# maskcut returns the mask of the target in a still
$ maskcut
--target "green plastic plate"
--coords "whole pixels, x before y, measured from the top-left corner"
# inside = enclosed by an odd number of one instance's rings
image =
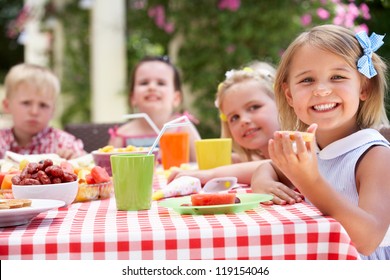
[[[191,196],[187,196],[183,197],[167,199],[159,202],[159,206],[170,208],[182,215],[201,215],[226,214],[237,213],[252,209],[258,207],[259,203],[268,201],[272,200],[273,196],[266,194],[257,194],[252,193],[248,194],[237,194],[236,196],[240,199],[241,203],[229,204],[218,205],[204,206],[185,206],[182,204],[191,204]]]

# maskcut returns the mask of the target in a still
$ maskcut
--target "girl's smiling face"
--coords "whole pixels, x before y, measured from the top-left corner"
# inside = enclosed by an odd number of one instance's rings
[[[308,125],[314,123],[318,124],[317,136],[324,131],[331,132],[340,136],[344,134],[348,134],[358,129],[356,118],[360,102],[368,98],[362,89],[362,85],[360,75],[356,69],[351,67],[342,57],[309,45],[305,45],[296,51],[289,70],[288,82],[283,85],[284,91],[289,105],[293,107],[295,112],[300,120]]]
[[[174,72],[172,68],[164,62],[156,61],[145,61],[137,68],[134,83],[134,88],[131,99],[132,106],[137,107],[142,112],[162,111],[171,114],[175,107],[176,107],[180,104],[181,98],[180,92],[175,91],[174,82]]]
[[[260,149],[264,155],[268,155],[268,140],[273,137],[273,133],[279,129],[278,114],[275,102],[265,91],[263,87],[258,81],[252,80],[246,80],[234,85],[227,90],[221,105],[221,111],[226,115],[228,127],[233,138],[239,145],[247,149],[255,150]]]

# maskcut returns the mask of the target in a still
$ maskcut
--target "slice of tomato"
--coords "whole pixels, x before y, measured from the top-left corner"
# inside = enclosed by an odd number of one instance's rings
[[[0,172],[0,187],[2,183],[5,175],[7,174],[3,172]]]
[[[96,183],[92,175],[91,174],[87,174],[85,177],[86,183],[89,184],[96,184]]]
[[[111,178],[110,177],[108,173],[105,168],[98,166],[92,167],[91,174],[96,183],[102,183],[110,181]]]

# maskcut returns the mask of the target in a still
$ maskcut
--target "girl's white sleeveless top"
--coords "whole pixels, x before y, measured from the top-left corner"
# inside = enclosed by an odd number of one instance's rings
[[[318,164],[320,172],[325,179],[340,193],[348,200],[356,205],[358,204],[358,194],[356,189],[355,172],[357,163],[360,157],[371,147],[375,145],[382,145],[390,148],[390,144],[377,130],[371,129],[364,129],[337,141],[329,145],[317,153],[318,157]],[[383,247],[379,246],[374,253],[369,256],[360,255],[362,259],[390,259],[390,246],[385,246]],[[390,229],[385,237],[385,240],[390,233]]]

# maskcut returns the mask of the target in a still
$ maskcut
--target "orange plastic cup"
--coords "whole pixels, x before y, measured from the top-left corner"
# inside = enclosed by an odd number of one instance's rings
[[[166,132],[161,136],[160,143],[161,158],[163,167],[165,170],[169,169],[174,166],[179,167],[181,164],[189,162],[189,134],[186,132]]]

